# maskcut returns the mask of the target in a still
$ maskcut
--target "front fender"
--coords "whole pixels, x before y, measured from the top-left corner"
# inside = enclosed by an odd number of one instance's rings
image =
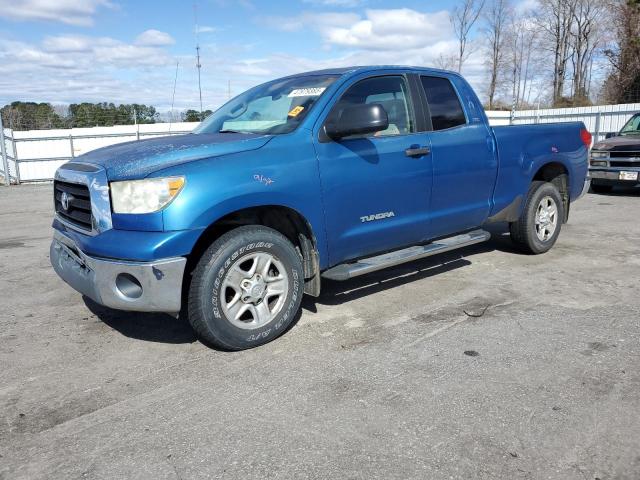
[[[327,257],[327,250],[320,184],[316,157],[310,142],[297,141],[297,135],[284,135],[275,139],[261,150],[241,153],[196,162],[157,172],[157,176],[182,175],[186,176],[186,184],[182,192],[163,212],[164,231],[199,229],[206,228],[225,216],[243,209],[266,206],[282,206],[297,211],[309,223],[315,236],[322,264]],[[310,133],[303,131],[296,134],[304,136]]]

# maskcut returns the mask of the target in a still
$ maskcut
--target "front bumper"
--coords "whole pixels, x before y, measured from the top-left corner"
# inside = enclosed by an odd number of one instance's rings
[[[609,184],[630,185],[640,183],[640,170],[636,168],[632,168],[624,169],[620,168],[615,170],[590,170],[589,174],[593,180],[595,180],[599,183]],[[620,180],[620,171],[628,171],[632,172],[637,171],[638,173],[638,180]]]
[[[187,258],[178,257],[149,262],[138,262],[90,257],[82,252],[70,238],[55,230],[50,250],[50,261],[57,274],[74,289],[98,303],[111,308],[132,311],[176,313],[180,311],[181,305],[183,275]]]

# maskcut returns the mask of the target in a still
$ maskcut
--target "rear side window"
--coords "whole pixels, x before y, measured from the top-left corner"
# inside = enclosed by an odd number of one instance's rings
[[[449,80],[445,78],[437,77],[422,76],[421,80],[427,99],[433,127],[433,130],[443,130],[465,124],[466,120],[465,116],[457,95]]]

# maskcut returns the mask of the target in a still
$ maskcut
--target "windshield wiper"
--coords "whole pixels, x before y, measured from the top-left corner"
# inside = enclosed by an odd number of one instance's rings
[[[219,133],[234,133],[243,134],[247,134],[252,133],[247,131],[242,131],[230,129],[223,129],[218,132]]]

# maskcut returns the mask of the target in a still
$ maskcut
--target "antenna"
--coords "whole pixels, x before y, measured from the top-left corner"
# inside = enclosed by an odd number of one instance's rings
[[[196,48],[196,64],[198,75],[198,88],[199,92],[200,112],[200,119],[202,122],[203,110],[202,98],[201,79],[201,73],[200,52],[199,37],[198,14],[198,8],[197,3],[194,2],[194,12],[195,26]]]
[[[179,60],[177,60],[176,63],[176,69],[174,81],[173,92],[172,99],[170,116],[169,133],[171,132],[172,122],[173,122],[174,110],[175,95],[176,91],[177,80],[178,74]]]

